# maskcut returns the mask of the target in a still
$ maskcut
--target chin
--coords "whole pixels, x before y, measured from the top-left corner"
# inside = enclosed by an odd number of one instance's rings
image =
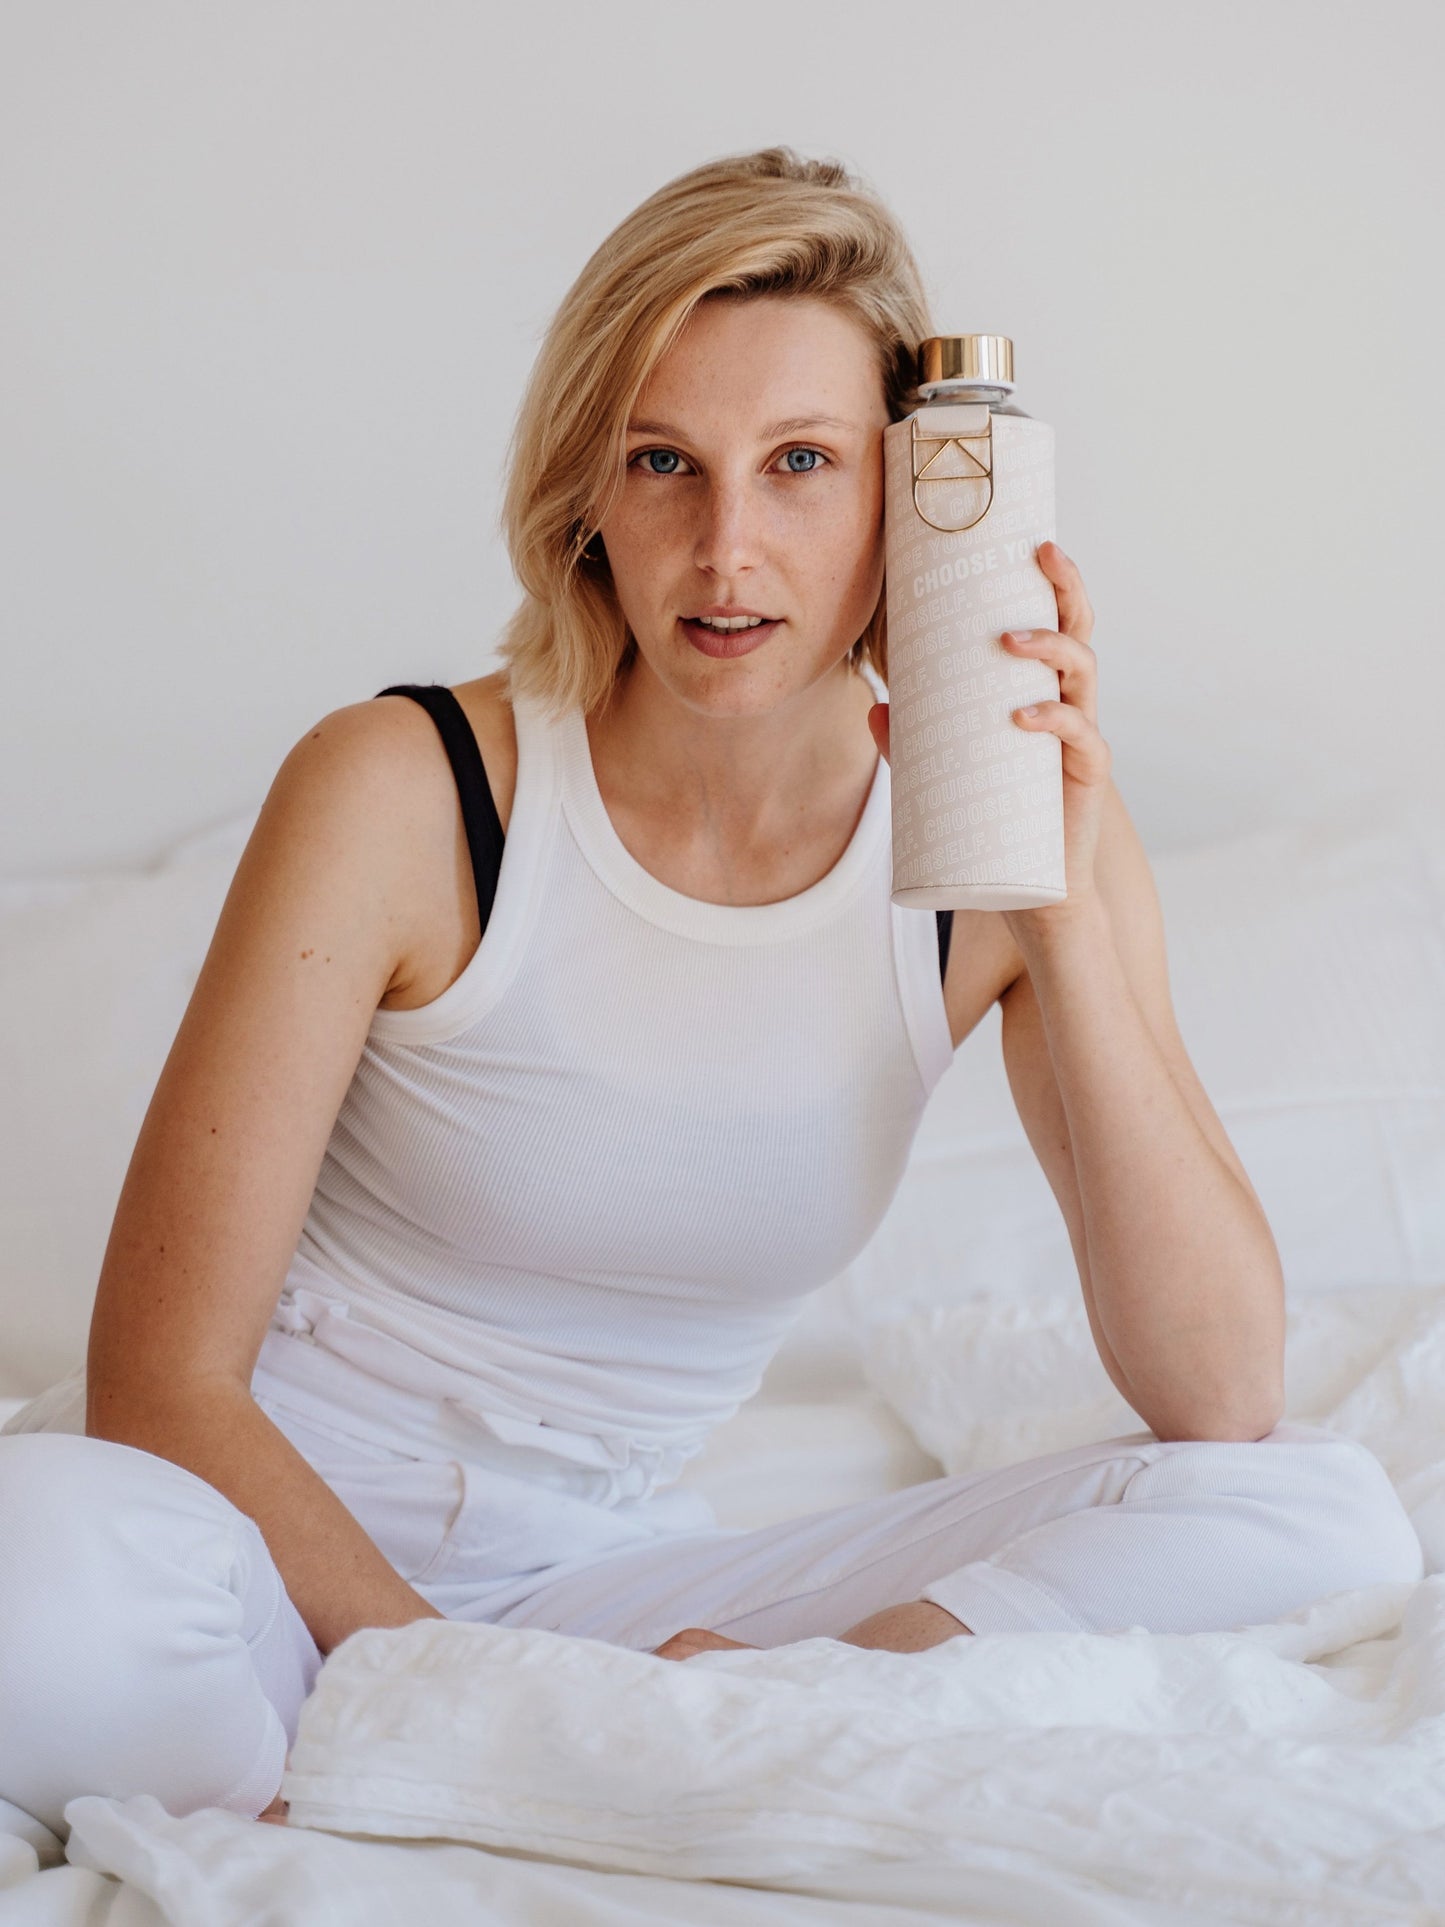
[[[644,664],[654,681],[685,706],[701,714],[722,718],[766,714],[783,707],[831,676],[847,675],[850,643],[840,643],[832,654],[810,664],[805,660],[799,637],[792,635],[781,649],[775,641],[737,657],[714,657],[684,642],[681,647],[664,645],[655,650],[638,651],[638,667]]]
[[[705,665],[686,679],[686,687],[672,686],[679,699],[698,712],[717,717],[740,717],[768,713],[791,699],[798,692],[784,683],[781,687],[776,673],[738,673],[742,664]]]

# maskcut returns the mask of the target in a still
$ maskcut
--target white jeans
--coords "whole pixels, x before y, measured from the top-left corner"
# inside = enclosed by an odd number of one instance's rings
[[[702,1496],[683,1487],[603,1503],[588,1469],[491,1441],[437,1402],[383,1384],[348,1361],[270,1334],[252,1388],[260,1404],[337,1492],[403,1577],[448,1618],[557,1630],[649,1652],[685,1626],[704,1626],[760,1647],[843,1633],[877,1609],[922,1598],[943,1606],[977,1635],[1029,1629],[1209,1631],[1268,1621],[1334,1591],[1424,1577],[1422,1545],[1382,1465],[1361,1445],[1321,1428],[1285,1422],[1261,1442],[1161,1442],[1145,1430],[986,1472],[943,1478],[755,1530],[720,1528]],[[253,1522],[200,1477],[133,1447],[82,1437],[76,1397],[37,1401],[0,1435],[0,1793],[63,1835],[63,1806],[77,1794],[150,1792],[178,1816],[210,1804],[255,1814],[274,1796],[320,1657]]]

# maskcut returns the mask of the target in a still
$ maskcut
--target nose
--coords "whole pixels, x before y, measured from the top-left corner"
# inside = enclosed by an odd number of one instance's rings
[[[694,555],[696,567],[725,579],[740,575],[755,567],[760,559],[762,543],[761,506],[746,482],[728,479],[714,480],[704,495]]]

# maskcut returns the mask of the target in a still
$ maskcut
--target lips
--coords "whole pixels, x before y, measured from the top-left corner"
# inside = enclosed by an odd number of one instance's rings
[[[733,630],[714,629],[693,617],[679,618],[679,624],[690,642],[702,653],[714,658],[732,658],[748,654],[770,639],[782,625],[782,619],[766,619],[753,625]],[[742,615],[744,611],[728,610],[727,615]]]

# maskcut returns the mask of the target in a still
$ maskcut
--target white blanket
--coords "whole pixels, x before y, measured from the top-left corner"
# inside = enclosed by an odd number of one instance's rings
[[[1342,1593],[1270,1625],[1214,1634],[1023,1634],[961,1640],[913,1656],[866,1652],[826,1640],[670,1662],[558,1633],[430,1623],[357,1635],[333,1653],[307,1711],[288,1784],[293,1826],[272,1829],[212,1809],[176,1820],[150,1798],[72,1801],[69,1864],[32,1879],[33,1851],[0,1841],[0,1922],[48,1927],[229,1927],[336,1920],[361,1927],[424,1919],[430,1927],[595,1927],[688,1922],[690,1927],[926,1927],[929,1923],[1000,1927],[1369,1927],[1445,1920],[1445,1577]]]
[[[289,1783],[295,1826],[272,1829],[212,1809],[176,1820],[151,1799],[72,1801],[69,1864],[34,1878],[34,1850],[0,1839],[0,1922],[9,1927],[221,1927],[345,1920],[347,1927],[445,1926],[612,1927],[658,1921],[699,1927],[995,1925],[999,1927],[1375,1927],[1445,1921],[1445,1577],[1339,1594],[1270,1625],[1214,1634],[1023,1634],[959,1641],[916,1655],[873,1654],[822,1640],[675,1662],[539,1630],[433,1625],[359,1634],[333,1654],[307,1712]]]
[[[552,1632],[430,1622],[357,1634],[334,1652],[306,1709],[285,1787],[293,1824],[360,1835],[441,1837],[630,1872],[803,1887],[881,1862],[918,1858],[1056,1879],[1250,1922],[1421,1919],[1409,1906],[1445,1897],[1445,1579],[1339,1593],[1270,1625],[1214,1634],[1022,1634],[960,1640],[911,1656],[865,1651],[826,1639],[674,1662]]]
[[[7,1876],[6,1841],[0,1836],[0,1919],[6,1927],[413,1927],[709,1927],[1048,1927],[1222,1927],[1222,1916],[1092,1892],[1044,1873],[967,1868],[954,1861],[924,1859],[858,1869],[845,1877],[789,1892],[594,1870],[441,1842],[390,1843],[258,1825],[214,1808],[177,1820],[144,1795],[121,1803],[92,1798],[72,1802],[71,1863],[18,1884],[22,1849],[11,1854],[17,1870]],[[1309,1917],[1309,1927],[1356,1927],[1360,1914],[1328,1907]],[[1373,1920],[1422,1918],[1385,1911]]]

